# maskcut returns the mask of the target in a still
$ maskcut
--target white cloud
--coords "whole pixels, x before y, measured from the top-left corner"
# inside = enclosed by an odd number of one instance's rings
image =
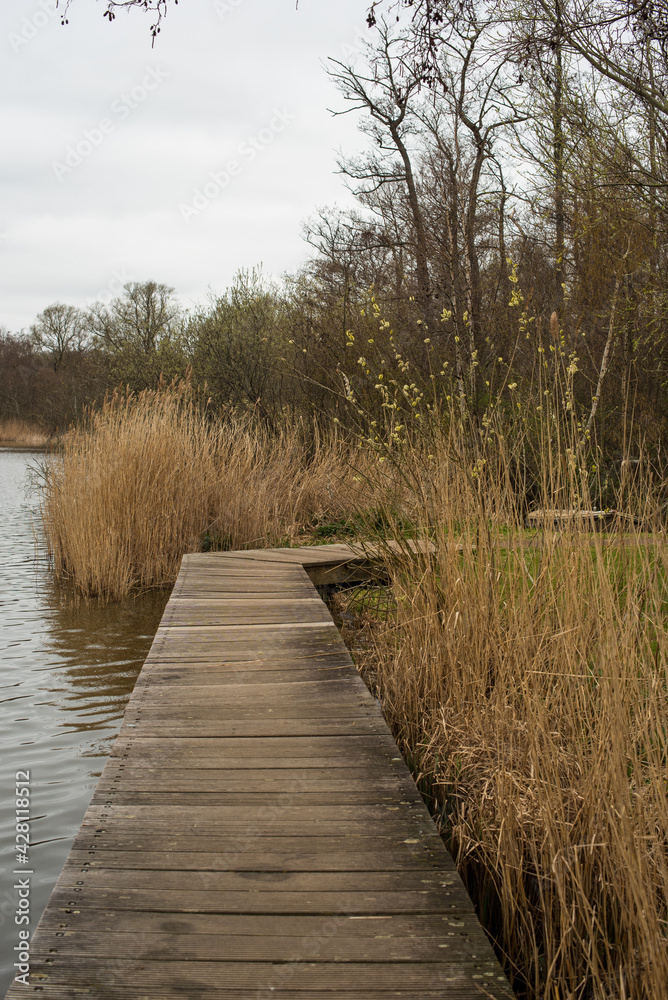
[[[0,10],[0,81],[4,98],[0,121],[3,137],[0,164],[0,324],[15,330],[30,324],[38,312],[55,299],[75,303],[89,300],[120,272],[139,280],[150,277],[174,285],[186,301],[204,297],[209,286],[222,290],[239,267],[262,263],[274,275],[295,268],[308,252],[300,237],[300,224],[319,204],[351,201],[336,171],[335,147],[359,147],[353,116],[333,118],[325,108],[342,104],[322,69],[322,59],[354,49],[364,32],[365,0],[301,0],[297,11],[293,0],[223,0],[217,11],[212,0],[172,6],[153,50],[150,43],[150,17],[135,11],[107,24],[94,0],[73,0],[67,27],[49,13],[51,0],[21,0]],[[178,208],[233,159],[242,167],[188,226]],[[277,110],[296,116],[269,139]],[[242,149],[249,141],[258,147],[253,157]]]

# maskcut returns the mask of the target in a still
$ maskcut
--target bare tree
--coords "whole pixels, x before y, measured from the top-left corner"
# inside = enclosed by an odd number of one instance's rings
[[[432,69],[436,68],[443,27],[465,12],[472,18],[493,19],[520,28],[522,58],[529,61],[536,49],[561,45],[586,61],[597,71],[662,115],[668,115],[668,0],[524,0],[522,4],[501,0],[367,0],[367,23],[371,28],[377,24],[377,11],[407,8],[411,13],[414,28],[407,56],[420,66],[426,83]],[[175,7],[179,0],[106,0],[103,14],[111,23],[119,9],[138,9],[156,15],[149,29],[154,42],[172,1]],[[62,11],[62,21],[67,24],[67,15],[74,0],[56,0]],[[654,54],[651,70],[647,58],[648,50]]]
[[[493,216],[488,207],[482,212],[482,201],[494,203],[498,218],[499,233],[504,232],[504,216],[508,194],[503,183],[498,146],[530,118],[522,106],[522,88],[514,77],[507,36],[493,20],[485,21],[467,16],[464,8],[460,18],[452,23],[449,31],[443,38],[434,78],[441,92],[430,102],[423,102],[416,112],[429,137],[433,183],[425,186],[431,207],[433,202],[429,194],[440,185],[440,202],[449,208],[445,215],[453,315],[458,326],[456,344],[461,342],[464,327],[468,344],[469,394],[475,406],[476,390],[476,372],[485,343],[482,319],[481,257],[483,242],[483,215]],[[458,301],[458,284],[463,288],[464,311]],[[460,259],[463,264],[463,282],[457,279]]]
[[[117,9],[124,9],[137,8],[155,14],[155,19],[150,28],[151,35],[154,43],[156,37],[160,32],[160,25],[168,10],[170,0],[105,0],[106,5],[102,15],[111,22],[115,19]],[[74,0],[56,0],[56,6],[61,9],[61,23],[64,25],[68,23],[68,12]],[[178,0],[173,0],[174,6],[178,5]]]
[[[414,28],[411,51],[414,58],[434,71],[445,30],[464,13],[472,19],[493,19],[514,28],[518,44],[516,50],[518,64],[529,64],[541,50],[555,50],[558,46],[584,60],[596,71],[663,115],[668,115],[668,0],[524,0],[520,4],[504,0],[371,0],[366,20],[370,26],[376,25],[377,11],[409,8]],[[648,50],[654,54],[650,65]]]
[[[69,352],[80,350],[85,340],[83,315],[77,308],[60,303],[53,303],[37,316],[35,322],[30,328],[30,340],[36,350],[49,356],[55,373],[57,373]]]
[[[113,300],[108,306],[94,305],[90,311],[88,321],[97,340],[108,350],[119,351],[130,349],[147,357],[154,353],[161,343],[171,338],[180,330],[181,309],[173,297],[174,288],[153,281],[128,283],[124,287],[124,295]]]
[[[387,28],[383,25],[376,48],[369,47],[367,64],[363,69],[331,58],[330,75],[351,107],[339,114],[362,110],[368,114],[359,127],[373,141],[376,151],[354,160],[346,160],[341,164],[342,172],[361,185],[354,192],[368,205],[373,195],[385,188],[403,188],[409,209],[413,243],[417,297],[424,318],[429,326],[433,325],[432,287],[430,281],[426,222],[422,212],[414,163],[416,137],[420,134],[419,122],[415,115],[414,104],[421,91],[422,79],[419,70],[409,64],[400,53],[406,42],[401,36],[391,37]]]

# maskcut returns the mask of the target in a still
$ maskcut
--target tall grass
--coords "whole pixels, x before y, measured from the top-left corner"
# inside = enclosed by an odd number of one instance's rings
[[[664,535],[643,533],[621,510],[619,530],[608,535],[582,530],[526,532],[517,484],[516,441],[498,426],[464,434],[453,411],[413,439],[395,460],[412,473],[413,495],[422,508],[417,530],[434,541],[434,551],[413,551],[402,543],[403,527],[394,532],[403,554],[385,548],[397,612],[388,622],[371,621],[372,645],[362,646],[356,659],[381,698],[387,717],[431,800],[446,840],[518,992],[535,1000],[631,1000],[668,998],[668,636],[667,548]],[[576,509],[592,505],[584,455],[573,460],[574,450],[545,448],[536,465],[532,493],[544,508]],[[627,511],[651,521],[653,484],[641,480],[617,498]]]
[[[87,423],[66,435],[57,457],[46,466],[41,512],[48,548],[57,579],[69,580],[80,593],[120,599],[133,590],[167,585],[175,580],[182,554],[206,547],[242,548],[289,544],[310,524],[324,518],[343,518],[353,506],[350,496],[359,490],[359,478],[352,469],[349,451],[333,437],[325,441],[314,432],[306,445],[302,427],[288,424],[272,435],[248,418],[231,415],[224,423],[211,423],[184,383],[137,395],[116,393],[89,414]]]
[[[8,445],[28,447],[43,447],[49,442],[49,435],[36,425],[19,419],[1,419],[0,424],[0,445]]]

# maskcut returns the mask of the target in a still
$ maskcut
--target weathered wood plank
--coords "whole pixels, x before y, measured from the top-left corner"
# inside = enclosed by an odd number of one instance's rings
[[[431,818],[416,802],[399,800],[394,804],[362,805],[314,805],[306,811],[300,802],[293,803],[287,796],[280,806],[268,807],[263,803],[248,802],[241,805],[139,805],[92,804],[85,814],[81,829],[108,835],[118,831],[150,834],[155,832],[181,829],[185,832],[216,833],[226,834],[240,831],[250,835],[261,827],[264,834],[280,834],[311,836],[325,833],[330,836],[361,835],[370,836],[382,824],[390,834],[400,839],[428,835],[433,829]]]
[[[259,897],[288,893],[295,897],[300,893],[338,893],[353,892],[366,895],[388,892],[398,893],[417,892],[420,897],[432,889],[446,889],[457,883],[454,875],[424,870],[416,880],[415,871],[331,872],[284,872],[278,871],[228,872],[203,872],[195,879],[191,870],[147,871],[83,867],[67,862],[57,882],[59,889],[80,891],[78,886],[83,886],[84,890],[116,888],[138,890],[190,892],[198,888],[208,892],[228,894],[250,891]]]
[[[181,933],[191,935],[243,935],[248,938],[269,937],[279,940],[284,937],[304,937],[313,927],[312,917],[305,915],[285,915],[278,917],[263,914],[249,915],[201,914],[180,912],[171,914],[104,909],[99,911],[64,915],[59,911],[50,911],[41,923],[40,930],[56,931],[61,930],[70,931],[81,926],[89,930],[106,931],[112,934],[125,933],[146,934]],[[467,931],[476,919],[470,902],[465,913],[442,915],[380,915],[360,917],[343,914],[334,914],[325,929],[331,936],[348,939],[353,937],[372,938],[380,936],[401,938],[438,937],[445,930],[448,937]]]
[[[189,694],[187,687],[183,692],[181,707],[175,692],[167,689],[159,693],[151,691],[150,696],[133,703],[132,710],[147,720],[154,718],[169,721],[173,718],[186,720],[193,718],[202,721],[233,718],[243,721],[254,718],[258,719],[270,716],[283,719],[294,718],[306,718],[319,719],[330,714],[341,718],[358,714],[365,718],[380,720],[380,714],[374,703],[352,692],[347,696],[336,691],[328,692],[323,689],[321,698],[316,698],[316,692],[304,693],[303,703],[295,703],[283,698],[273,704],[265,698],[257,698],[257,704],[252,703],[252,689],[245,688],[246,697],[235,691],[229,699],[224,696],[225,688],[218,688],[221,699],[225,704],[219,708],[215,705],[202,699],[201,694],[195,693]]]
[[[334,623],[311,622],[307,623],[259,624],[252,626],[228,626],[203,630],[196,628],[159,628],[146,661],[151,663],[158,659],[162,661],[178,659],[182,662],[208,660],[213,663],[241,661],[293,659],[297,657],[321,657],[329,653],[341,653],[346,650]]]
[[[206,934],[190,935],[183,931],[148,934],[143,930],[138,933],[110,932],[105,928],[99,932],[84,930],[75,935],[56,931],[43,931],[35,942],[35,948],[58,956],[77,955],[83,948],[88,956],[99,958],[114,958],[122,954],[127,960],[198,961],[220,961],[221,957],[232,955],[240,962],[258,962],[261,953],[263,962],[298,962],[304,959],[304,936],[277,936],[266,933],[259,948],[257,940],[245,934]],[[442,961],[465,960],[473,948],[471,936],[461,929],[450,937],[442,930],[438,937],[398,937],[381,934],[376,938],[354,935],[351,927],[349,936],[323,934],[317,956],[321,962],[349,963],[353,962]]]
[[[334,997],[338,1000],[483,1000],[510,997],[508,992],[495,992],[483,982],[485,987],[471,992],[471,981],[466,968],[459,970],[460,978],[449,975],[445,977],[440,988],[435,991],[422,988],[381,990],[365,988],[361,990],[346,990],[336,989],[335,993],[299,989],[295,991],[281,988],[278,994],[276,984],[256,988],[251,995],[255,1000],[275,1000],[276,996],[283,1000],[330,1000]],[[188,993],[186,986],[174,985],[171,981],[167,984],[151,982],[150,987],[143,983],[141,996],[166,1000],[187,996],[197,1000],[249,1000],[248,990],[233,988],[229,989],[219,983],[201,986],[191,984]],[[111,982],[102,988],[98,985],[74,987],[55,983],[56,972],[51,983],[33,987],[42,991],[38,995],[40,1000],[77,1000],[81,997],[108,998],[127,1000],[127,985]],[[127,978],[132,977],[132,969],[127,969]]]
[[[173,743],[149,738],[139,738],[134,733],[128,738],[119,737],[111,750],[111,756],[124,756],[131,752],[153,754],[159,751],[166,754],[173,752],[184,760],[190,757],[203,760],[209,758],[223,766],[234,756],[245,758],[261,752],[261,759],[267,759],[267,766],[271,766],[271,761],[281,758],[298,758],[305,762],[299,766],[308,766],[307,762],[315,757],[357,761],[369,759],[392,760],[400,770],[404,766],[395,742],[387,729],[379,736],[354,735],[350,736],[323,736],[316,739],[292,735],[265,739],[260,745],[255,739],[233,738],[208,738],[186,737]]]
[[[385,913],[445,914],[456,907],[456,903],[449,907],[446,889],[398,891],[340,891],[280,892],[239,890],[235,892],[201,889],[177,890],[89,887],[85,891],[60,887],[57,883],[50,898],[50,905],[62,909],[66,913],[70,910],[102,909],[110,907],[135,911],[146,910],[157,912],[243,913],[328,915],[337,912],[360,915]],[[194,880],[191,872],[191,885]]]
[[[134,721],[125,722],[120,733],[125,736],[137,729],[138,735],[176,739],[194,735],[205,737],[253,737],[261,739],[293,734],[316,738],[321,735],[354,735],[361,733],[367,735],[382,734],[383,728],[380,722],[353,717],[304,719],[260,720],[252,719],[238,721],[212,720],[198,720],[195,716],[182,720],[143,720],[135,714]]]
[[[184,996],[198,999],[236,996],[247,1000],[251,997],[283,997],[287,986],[302,1000],[305,990],[322,1000],[325,993],[338,998],[342,990],[367,1000],[370,990],[400,995],[402,990],[413,990],[419,998],[431,993],[446,1000],[461,998],[507,997],[512,996],[496,962],[489,959],[471,957],[469,961],[332,963],[314,961],[307,957],[297,962],[236,962],[221,954],[219,961],[142,961],[119,957],[94,959],[70,955],[60,960],[55,954],[38,956],[45,964],[42,996],[59,996],[52,989],[60,985],[82,989],[96,997],[108,996],[110,986],[116,986],[115,996]],[[70,999],[78,993],[61,994]]]
[[[260,689],[256,690],[229,685],[214,687],[191,688],[187,686],[149,688],[144,696],[139,695],[133,705],[133,709],[144,714],[157,714],[168,720],[172,716],[185,718],[192,709],[200,719],[221,718],[236,713],[237,718],[245,718],[246,712],[262,716],[267,712],[283,718],[319,717],[324,713],[346,714],[359,708],[380,718],[380,711],[368,691],[365,695],[355,690],[346,692],[336,685],[300,688],[296,685],[286,692],[275,685],[276,695],[275,701]],[[217,704],[217,700],[224,701],[224,707]],[[294,698],[288,697],[294,693]]]
[[[134,868],[145,871],[163,870],[204,871],[394,871],[439,869],[439,852],[423,844],[406,845],[400,850],[393,839],[361,838],[276,838],[255,840],[242,851],[228,852],[219,849],[186,851],[188,844],[206,845],[203,838],[177,841],[173,839],[150,841],[155,850],[147,850],[144,840],[126,838],[116,851],[106,846],[104,851],[80,849],[75,845],[67,860],[80,868]],[[219,848],[219,840],[212,839],[208,847]],[[468,910],[471,906],[470,899],[461,891]]]
[[[299,683],[295,681],[279,682],[273,679],[254,690],[247,685],[235,685],[226,677],[222,695],[227,703],[236,707],[266,703],[278,706],[289,705],[296,700],[302,703],[321,703],[325,700],[338,704],[357,704],[361,701],[372,706],[378,704],[361,680],[353,674],[342,680],[337,678]],[[183,705],[185,697],[190,705],[208,705],[221,696],[220,685],[201,683],[194,677],[192,683],[182,676],[178,678],[172,675],[167,683],[157,684],[148,678],[135,688],[135,695],[143,706],[150,704],[167,706],[173,702]]]
[[[322,546],[305,546],[297,548],[282,548],[237,550],[225,561],[234,560],[235,565],[241,562],[275,564],[282,566],[295,566],[299,568],[314,565],[320,566],[367,561],[368,557],[359,548],[344,544],[336,543]],[[206,568],[219,554],[191,554],[186,557],[188,567]]]
[[[410,776],[379,769],[374,773],[364,768],[284,768],[280,770],[246,769],[240,774],[235,770],[217,768],[147,767],[136,768],[117,764],[111,768],[108,763],[97,785],[100,789],[122,784],[125,789],[183,792],[200,791],[223,791],[246,792],[250,795],[269,791],[288,793],[296,788],[302,791],[348,791],[364,789],[369,793],[369,777],[372,777],[374,787],[412,794],[416,789]]]
[[[398,839],[393,831],[373,831],[367,835],[348,832],[339,835],[324,831],[287,833],[249,830],[227,837],[223,843],[217,831],[197,830],[155,830],[147,840],[146,832],[93,826],[81,828],[74,840],[74,849],[84,851],[90,864],[97,858],[104,860],[109,853],[157,851],[164,853],[177,852],[197,854],[219,853],[221,865],[227,870],[264,870],[279,865],[282,870],[313,870],[311,857],[320,859],[319,870],[330,870],[330,856],[349,851],[349,869],[354,868],[353,855],[380,852],[415,858],[425,856],[442,868],[442,842],[434,828],[421,836]],[[273,862],[272,856],[280,857],[280,861]]]
[[[361,702],[357,705],[332,700],[323,705],[314,702],[299,706],[277,706],[274,710],[265,703],[258,705],[255,715],[248,704],[231,705],[218,713],[209,706],[184,704],[181,715],[177,715],[173,703],[140,705],[134,706],[121,731],[124,738],[134,735],[155,738],[164,738],[167,730],[171,725],[173,738],[279,738],[290,735],[296,735],[316,740],[321,735],[339,736],[372,735],[382,733],[382,724],[371,707]]]
[[[288,623],[325,622],[329,623],[330,617],[323,602],[317,596],[314,598],[266,598],[262,601],[250,601],[242,598],[217,601],[215,606],[202,607],[191,601],[186,604],[176,604],[166,607],[161,627],[178,626],[188,626],[199,629],[203,626],[227,625],[284,624]]]
[[[180,805],[188,807],[192,805],[220,805],[242,807],[249,801],[250,796],[249,792],[219,791],[196,791],[189,793],[181,791],[176,792],[165,790],[158,791],[127,789],[121,786],[118,790],[112,788],[96,789],[91,800],[94,804],[112,803],[116,805]],[[307,791],[290,793],[292,803],[302,809],[308,809],[311,804],[320,805],[343,805],[372,803],[391,805],[402,791],[395,788],[379,790],[370,793],[366,790],[340,791]],[[281,807],[286,792],[257,792],[267,808]]]
[[[311,668],[304,668],[301,662],[280,661],[275,664],[255,661],[243,670],[238,669],[239,663],[224,665],[200,664],[188,664],[187,673],[175,662],[168,664],[153,663],[147,666],[134,690],[140,690],[145,686],[160,688],[188,682],[188,674],[192,678],[192,686],[207,685],[239,685],[247,688],[254,686],[259,693],[269,684],[290,685],[297,695],[297,689],[294,685],[307,685],[312,688],[327,681],[343,681],[356,684],[359,676],[351,662],[313,662]]]
[[[357,672],[347,651],[335,650],[319,655],[302,656],[297,654],[292,657],[287,656],[281,659],[244,659],[224,660],[220,657],[207,660],[195,660],[163,659],[156,655],[146,662],[136,684],[153,683],[152,678],[171,678],[191,675],[195,683],[199,677],[205,678],[203,683],[219,683],[227,676],[234,682],[246,685],[258,683],[278,683],[292,681],[309,681],[315,683],[322,677],[333,676],[357,676]],[[275,673],[271,678],[268,673]]]

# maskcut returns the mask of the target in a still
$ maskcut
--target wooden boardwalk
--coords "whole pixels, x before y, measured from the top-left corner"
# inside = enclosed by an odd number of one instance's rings
[[[187,555],[148,657],[138,679],[117,740],[31,946],[31,986],[13,983],[6,1000],[34,995],[42,1000],[148,1000],[184,997],[194,1000],[392,1000],[462,1000],[513,996],[457,874],[373,697],[358,675],[338,631],[310,579],[325,584],[371,572],[369,562],[345,545],[305,549]]]

